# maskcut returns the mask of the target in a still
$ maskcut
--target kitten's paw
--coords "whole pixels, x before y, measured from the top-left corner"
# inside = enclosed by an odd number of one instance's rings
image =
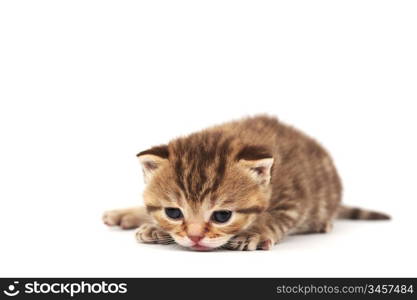
[[[127,209],[122,209],[120,210],[116,210],[108,211],[104,213],[102,219],[104,223],[105,224],[109,226],[119,226],[123,229],[130,229],[138,227],[140,224],[140,220],[135,212],[135,211]]]
[[[153,224],[145,223],[140,226],[136,233],[136,238],[139,242],[146,243],[168,244],[170,244],[174,242],[170,235],[155,225]]]
[[[256,233],[244,232],[234,237],[226,244],[224,248],[231,250],[247,251],[260,250],[271,250],[273,243],[273,239],[263,236],[260,234]]]

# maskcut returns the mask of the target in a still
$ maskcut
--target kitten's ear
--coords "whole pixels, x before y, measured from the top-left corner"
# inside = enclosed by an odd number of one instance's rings
[[[139,153],[137,155],[142,166],[145,182],[146,183],[150,182],[151,179],[157,170],[167,163],[169,155],[168,146],[163,145],[161,146],[157,146]]]
[[[256,182],[262,185],[269,185],[271,178],[271,173],[272,167],[274,163],[274,159],[270,153],[266,148],[259,146],[247,146],[240,151],[236,157],[240,166],[246,170]]]
[[[274,162],[274,158],[263,158],[265,159],[255,160],[240,160],[239,163],[243,168],[247,170],[253,179],[257,182],[262,185],[267,185],[270,183],[271,177],[271,170]]]

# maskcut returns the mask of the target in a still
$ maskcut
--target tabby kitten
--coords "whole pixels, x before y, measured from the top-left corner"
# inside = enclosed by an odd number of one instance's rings
[[[295,129],[281,123],[275,118],[267,116],[258,116],[216,126],[172,141],[167,145],[157,146],[137,154],[142,166],[146,185],[144,196],[145,207],[138,207],[111,211],[104,214],[103,221],[110,226],[119,226],[124,229],[139,227],[135,237],[141,242],[166,244],[174,241],[182,246],[197,250],[209,250],[221,247],[236,250],[268,250],[289,234],[330,232],[334,218],[378,220],[390,218],[385,214],[341,205],[342,186],[337,172],[329,155],[317,142]]]

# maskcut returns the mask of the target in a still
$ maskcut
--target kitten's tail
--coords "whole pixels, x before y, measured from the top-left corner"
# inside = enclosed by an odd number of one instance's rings
[[[338,216],[339,219],[363,220],[390,220],[391,218],[390,216],[384,213],[373,211],[355,207],[352,207],[341,205],[339,209]]]

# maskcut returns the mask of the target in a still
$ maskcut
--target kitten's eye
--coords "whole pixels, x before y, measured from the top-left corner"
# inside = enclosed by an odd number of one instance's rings
[[[181,210],[177,208],[165,208],[165,212],[167,216],[173,219],[179,219],[183,217]]]
[[[232,214],[232,212],[228,210],[220,210],[222,211],[217,211],[213,212],[211,219],[216,222],[219,223],[223,223],[227,222],[230,218]]]

